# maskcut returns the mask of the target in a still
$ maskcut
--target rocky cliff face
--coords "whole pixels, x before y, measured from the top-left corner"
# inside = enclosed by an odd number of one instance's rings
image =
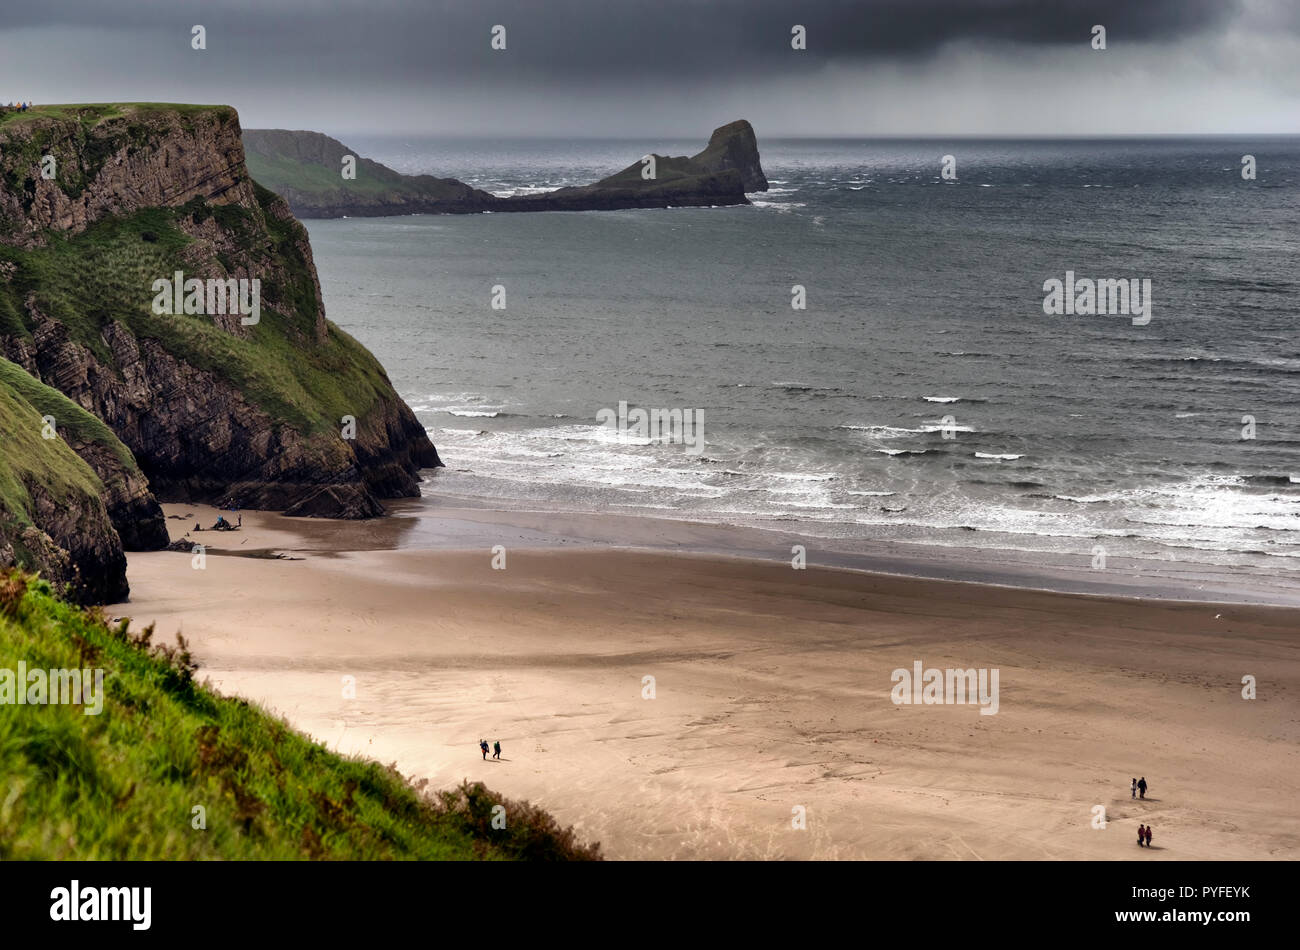
[[[7,233],[0,229],[0,239],[32,243],[46,229],[76,234],[104,216],[129,214],[142,208],[179,205],[197,197],[213,204],[254,204],[253,184],[245,169],[237,117],[233,109],[177,106],[125,111],[116,115],[99,106],[70,118],[64,110],[23,113],[0,127],[0,141],[8,155],[3,161],[4,190],[0,190],[0,224],[8,224]],[[41,164],[47,154],[55,159],[52,178],[42,177]]]
[[[739,120],[715,129],[706,148],[692,158],[692,162],[703,168],[717,172],[732,170],[738,171],[745,192],[763,192],[768,190],[769,184],[761,167],[755,132],[748,120]]]
[[[379,216],[399,214],[612,210],[693,206],[718,206],[747,204],[746,192],[765,191],[769,186],[762,170],[754,131],[748,121],[740,120],[716,129],[705,149],[691,157],[656,156],[655,178],[643,179],[640,159],[621,171],[590,185],[560,189],[535,196],[497,197],[453,179],[402,175],[370,159],[358,159],[355,181],[341,178],[343,157],[357,154],[341,143],[320,133],[279,130],[249,130],[244,133],[251,173],[261,183],[286,198],[295,214],[304,217]]]
[[[368,517],[382,512],[381,498],[418,495],[419,469],[442,464],[426,434],[370,353],[326,319],[307,236],[283,200],[256,185],[246,172],[237,116],[228,108],[122,106],[39,110],[0,122],[0,327],[0,352],[101,419],[130,448],[158,499],[195,500],[324,516]],[[179,270],[184,280],[260,282],[259,317],[231,312],[157,313],[155,280],[172,280]],[[151,506],[132,479],[123,479],[110,503],[119,511]],[[54,155],[59,173],[53,181],[40,177],[42,155]],[[232,308],[215,307],[200,293],[200,312]]]

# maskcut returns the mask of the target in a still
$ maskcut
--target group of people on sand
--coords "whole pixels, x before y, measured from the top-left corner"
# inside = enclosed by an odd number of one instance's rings
[[[1140,798],[1145,801],[1145,794],[1148,787],[1144,776],[1140,778],[1133,778],[1131,782],[1131,798]],[[1140,823],[1138,831],[1138,844],[1150,847],[1152,834],[1150,826],[1145,826]]]
[[[486,739],[481,739],[479,744],[482,754],[483,759],[486,760],[489,749],[488,743]],[[499,740],[493,742],[493,758],[499,760],[501,755],[501,746]]]

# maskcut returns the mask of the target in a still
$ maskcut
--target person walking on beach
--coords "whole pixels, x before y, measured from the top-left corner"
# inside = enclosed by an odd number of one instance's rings
[[[1136,798],[1137,794],[1137,779],[1133,777],[1131,784],[1131,798]]]
[[[481,739],[479,744],[482,754],[483,759],[486,760],[487,756],[488,749],[488,745],[485,739]]]
[[[1141,799],[1145,799],[1145,793],[1147,789],[1147,784],[1144,777],[1142,777],[1137,784]]]
[[[1152,835],[1152,831],[1150,826],[1146,826],[1145,832],[1146,846],[1149,847],[1151,846]]]
[[[499,740],[495,740],[493,744],[494,753],[493,754],[493,758],[499,760],[501,753],[501,746]]]
[[[1141,824],[1139,825],[1137,842],[1141,847],[1144,843],[1146,831],[1145,827]]]

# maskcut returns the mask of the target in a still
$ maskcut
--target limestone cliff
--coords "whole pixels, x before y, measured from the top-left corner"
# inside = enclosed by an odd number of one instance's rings
[[[140,105],[48,107],[0,117],[0,352],[105,422],[133,453],[154,494],[162,500],[205,501],[315,515],[366,517],[382,513],[380,499],[418,495],[419,470],[442,464],[422,428],[371,354],[326,319],[307,234],[282,199],[256,184],[245,169],[238,117],[230,107]],[[198,312],[159,312],[155,281],[173,279],[177,271],[186,280],[259,282],[260,314],[236,313],[200,293]]]

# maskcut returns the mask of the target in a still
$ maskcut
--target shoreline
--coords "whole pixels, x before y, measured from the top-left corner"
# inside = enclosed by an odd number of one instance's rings
[[[616,858],[1134,858],[1129,825],[1153,821],[1158,842],[1148,859],[1294,858],[1300,854],[1300,820],[1286,806],[1297,777],[1300,728],[1288,711],[1300,681],[1297,611],[1286,607],[1196,603],[1057,593],[839,569],[685,552],[678,526],[641,525],[658,549],[620,549],[585,540],[597,525],[558,515],[443,508],[437,518],[396,512],[382,523],[308,521],[245,511],[243,532],[193,534],[209,547],[204,571],[184,552],[133,554],[129,565],[134,599],[109,611],[157,626],[156,643],[184,631],[212,685],[264,705],[334,749],[396,763],[403,773],[442,788],[475,779],[510,797],[531,799]],[[1002,696],[995,716],[962,705],[894,705],[890,672],[918,661],[929,667],[999,669]],[[215,520],[214,508],[166,504],[172,534]],[[1129,772],[1152,783],[1151,800],[1129,802]],[[480,761],[476,743],[501,738],[504,761]],[[1105,806],[1113,833],[1091,829],[1092,807]],[[241,550],[286,552],[301,561],[232,556]],[[1256,701],[1239,697],[1243,673],[1261,681]],[[492,540],[506,547],[506,570],[492,569]],[[807,829],[790,828],[795,807],[806,809]],[[354,676],[356,699],[343,699],[340,682]],[[655,698],[643,698],[645,676],[654,676]]]
[[[1193,562],[1111,556],[1104,571],[1090,569],[1090,555],[1078,555],[1078,569],[1046,562],[1039,552],[921,544],[897,541],[857,541],[809,536],[794,530],[618,512],[536,508],[503,509],[473,504],[473,499],[428,496],[387,502],[387,514],[369,521],[291,518],[268,512],[256,513],[285,537],[316,541],[316,552],[399,549],[472,551],[500,544],[541,549],[589,546],[610,550],[663,551],[790,564],[794,544],[805,546],[807,566],[894,577],[950,581],[1018,590],[1193,603],[1300,607],[1300,587],[1286,579]]]

